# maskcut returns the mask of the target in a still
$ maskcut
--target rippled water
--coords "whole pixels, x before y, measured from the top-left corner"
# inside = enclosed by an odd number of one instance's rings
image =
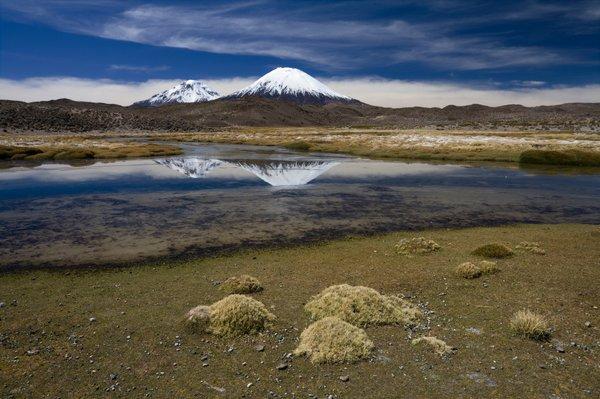
[[[563,174],[560,170],[536,172],[492,166],[470,166],[376,161],[320,154],[303,154],[263,147],[215,145],[187,145],[185,156],[171,158],[105,162],[71,165],[53,163],[40,165],[4,164],[0,171],[0,268],[33,265],[70,265],[118,263],[153,257],[208,253],[221,249],[252,245],[267,245],[400,229],[418,229],[430,227],[453,227],[521,222],[569,222],[600,223],[600,175],[592,173],[584,175]]]

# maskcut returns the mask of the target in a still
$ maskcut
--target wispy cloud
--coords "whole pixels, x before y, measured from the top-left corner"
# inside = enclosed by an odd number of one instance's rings
[[[108,67],[109,70],[116,71],[138,72],[143,73],[149,73],[169,70],[171,68],[165,65],[157,66],[149,66],[131,65],[113,64]]]
[[[92,2],[80,0],[71,4],[72,13],[64,13],[65,1],[56,0],[35,2],[25,0],[18,2],[8,1],[11,11],[62,30],[107,38],[147,44],[226,54],[259,55],[298,60],[334,70],[393,65],[398,63],[417,62],[444,69],[475,70],[522,66],[578,63],[580,59],[562,49],[549,49],[545,47],[511,43],[498,37],[492,38],[466,33],[471,22],[467,19],[450,20],[412,21],[397,18],[387,19],[359,19],[345,16],[340,11],[337,18],[334,12],[342,9],[341,4],[317,3],[303,10],[290,6],[278,7],[277,2],[265,1],[207,4],[201,3],[191,6],[142,4],[133,6],[108,1],[100,13],[82,13]],[[574,14],[576,7],[532,3],[521,11],[505,10],[498,18],[532,18],[536,10],[546,13]],[[467,2],[456,1],[428,0],[421,6],[448,11],[470,7]],[[366,6],[355,2],[340,3],[348,8]],[[593,4],[583,3],[592,12],[586,15],[595,16]],[[375,2],[374,7],[383,7],[387,2]],[[486,14],[478,23],[491,16]]]
[[[370,104],[389,107],[426,106],[466,105],[476,103],[494,106],[508,104],[521,104],[529,106],[559,104],[569,102],[600,102],[600,84],[574,86],[536,87],[536,83],[529,87],[524,86],[518,89],[499,89],[491,87],[479,87],[439,82],[438,83],[368,78],[354,79],[340,78],[338,79],[320,79],[337,91]],[[0,79],[0,92],[3,99],[26,101],[38,101],[68,97],[75,100],[111,103],[127,105],[139,100],[147,98],[180,82],[179,80],[150,80],[143,82],[122,82],[105,79],[96,80],[65,77],[50,77],[19,80]],[[208,85],[223,94],[228,94],[253,82],[254,78],[240,77],[238,78],[205,80]]]

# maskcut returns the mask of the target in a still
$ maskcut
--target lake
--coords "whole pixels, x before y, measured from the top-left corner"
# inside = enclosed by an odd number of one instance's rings
[[[38,165],[6,162],[0,164],[0,269],[125,264],[142,259],[210,254],[231,249],[317,241],[321,239],[399,230],[495,225],[513,223],[600,223],[600,173],[575,174],[558,169],[522,170],[515,166],[438,164],[421,162],[382,161],[327,154],[297,153],[273,147],[185,144],[185,155],[171,158],[83,162],[69,164],[51,163]]]

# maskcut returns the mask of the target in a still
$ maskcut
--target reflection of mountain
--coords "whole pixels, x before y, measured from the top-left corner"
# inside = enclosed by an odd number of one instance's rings
[[[175,158],[160,160],[156,160],[157,163],[165,166],[184,174],[189,177],[194,178],[203,178],[207,173],[223,164],[222,161],[215,159],[205,159],[190,157],[192,158]]]
[[[215,159],[204,159],[192,157],[190,158],[175,158],[155,161],[158,163],[180,172],[190,177],[195,178],[205,177],[208,172],[223,165],[229,165],[243,169],[253,174],[262,180],[273,186],[294,186],[303,185],[313,180],[338,163],[337,162],[325,161],[292,161],[270,160],[237,160],[223,161]]]
[[[263,160],[238,160],[228,162],[252,173],[264,181],[273,186],[294,186],[306,184],[319,176],[337,163],[328,161],[285,161]]]

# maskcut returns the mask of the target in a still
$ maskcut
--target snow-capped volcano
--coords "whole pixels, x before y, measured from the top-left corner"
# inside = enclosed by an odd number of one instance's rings
[[[146,100],[140,101],[132,104],[138,106],[147,106],[151,107],[178,103],[195,103],[213,100],[219,97],[219,93],[210,88],[201,81],[195,80],[187,80],[169,89],[157,94]]]
[[[222,165],[222,161],[215,159],[203,159],[195,157],[190,157],[188,158],[176,158],[157,160],[155,162],[161,165],[163,165],[184,174],[189,177],[194,178],[202,178],[206,176],[206,174]]]
[[[272,186],[297,186],[304,185],[315,179],[332,167],[338,162],[324,161],[284,161],[270,160],[262,161],[256,160],[252,161],[248,160],[229,161],[229,163],[239,167],[251,173]]]
[[[356,101],[349,97],[336,92],[325,85],[313,77],[298,69],[285,67],[279,67],[266,74],[249,86],[226,97],[227,98],[238,98],[250,96],[255,96],[269,98],[277,98],[300,103],[311,104],[324,104],[334,102],[352,102]]]

